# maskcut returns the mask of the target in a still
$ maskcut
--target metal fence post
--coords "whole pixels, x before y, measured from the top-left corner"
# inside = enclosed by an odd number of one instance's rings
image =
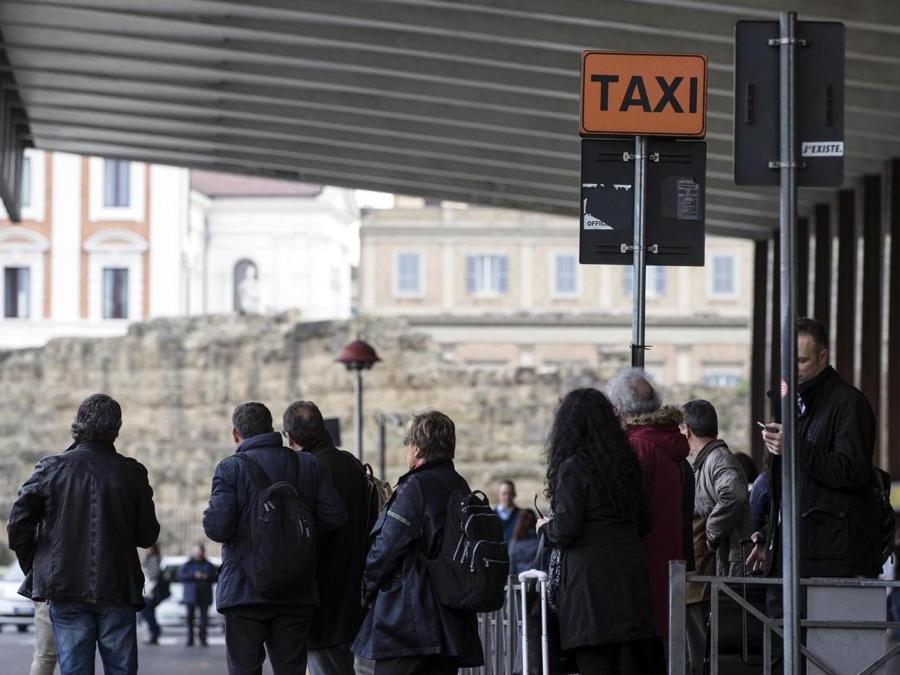
[[[674,560],[669,562],[669,647],[668,651],[669,675],[686,675],[686,565],[685,561]]]
[[[504,608],[507,622],[506,638],[507,642],[507,648],[506,669],[503,675],[512,675],[515,667],[515,648],[518,637],[518,624],[516,611],[515,594],[516,590],[515,585],[515,577],[511,575],[508,579],[506,604]]]
[[[710,596],[710,652],[709,656],[710,660],[710,675],[718,675],[719,647],[719,588],[718,583],[711,583]]]

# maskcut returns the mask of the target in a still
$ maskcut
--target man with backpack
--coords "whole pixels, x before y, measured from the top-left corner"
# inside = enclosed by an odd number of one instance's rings
[[[459,667],[480,666],[484,663],[482,646],[478,635],[475,609],[452,609],[439,601],[428,571],[428,563],[444,555],[445,526],[453,497],[467,502],[472,495],[465,480],[456,472],[452,461],[455,450],[455,426],[450,418],[436,410],[413,416],[406,441],[409,471],[400,480],[394,494],[382,510],[370,536],[371,543],[364,574],[363,600],[371,607],[352,648],[355,654],[375,661],[374,675],[439,675],[455,673]],[[492,542],[505,552],[499,521],[487,505],[485,518],[492,519],[499,542]]]
[[[307,661],[307,638],[314,608],[319,604],[315,578],[317,533],[340,527],[348,516],[328,473],[313,455],[297,453],[282,445],[282,436],[273,430],[271,412],[261,403],[251,402],[238,405],[232,416],[232,436],[237,451],[217,464],[214,474],[209,505],[202,520],[207,537],[223,544],[222,559],[217,588],[217,608],[225,617],[226,645],[229,675],[254,675],[261,672],[266,650],[275,675],[303,675]]]
[[[354,659],[350,646],[362,623],[366,612],[360,601],[360,591],[368,544],[368,534],[378,514],[380,503],[378,494],[359,460],[350,453],[336,448],[326,428],[322,414],[314,403],[307,401],[295,401],[283,413],[283,429],[291,448],[314,456],[329,472],[348,513],[347,523],[320,536],[316,579],[321,603],[314,613],[309,640],[309,675],[354,675]]]

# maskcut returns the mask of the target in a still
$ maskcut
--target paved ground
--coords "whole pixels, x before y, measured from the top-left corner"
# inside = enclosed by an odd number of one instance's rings
[[[162,675],[201,674],[206,673],[220,675],[226,673],[226,660],[223,635],[214,632],[210,638],[208,648],[197,647],[189,648],[183,646],[184,634],[176,635],[171,632],[163,636],[160,646],[152,647],[141,644],[139,648],[140,668],[141,675]],[[9,627],[5,627],[0,636],[0,675],[24,675],[28,673],[34,642],[33,633],[18,634]],[[98,658],[96,671],[98,675],[103,672]],[[263,671],[265,675],[271,675],[272,671],[266,666]]]
[[[213,633],[206,648],[188,648],[183,646],[184,634],[176,635],[171,631],[161,639],[161,644],[155,647],[141,645],[139,649],[141,675],[176,675],[202,673],[222,675],[226,672],[226,658],[224,648],[224,638],[219,634]],[[33,634],[19,634],[6,626],[0,635],[0,675],[24,675],[28,673],[33,647]],[[720,671],[728,675],[741,675],[760,672],[758,668],[748,668],[730,662],[720,663]],[[900,657],[893,659],[885,675],[900,675]],[[263,671],[264,675],[273,675],[267,663]],[[96,670],[97,675],[103,672],[98,658]]]

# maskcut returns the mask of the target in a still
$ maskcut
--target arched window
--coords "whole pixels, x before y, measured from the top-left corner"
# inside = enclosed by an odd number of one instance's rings
[[[260,313],[259,275],[257,266],[252,260],[242,259],[235,263],[233,277],[233,307],[235,312],[242,313]]]

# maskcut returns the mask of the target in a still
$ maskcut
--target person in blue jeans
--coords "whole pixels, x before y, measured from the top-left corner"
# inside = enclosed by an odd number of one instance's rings
[[[199,613],[199,623],[197,635],[201,646],[207,646],[207,635],[208,609],[213,599],[212,585],[215,579],[217,569],[215,565],[206,559],[204,545],[198,542],[193,549],[191,558],[179,568],[178,578],[183,584],[183,593],[182,602],[186,605],[188,631],[186,645],[191,648],[194,644],[194,629],[196,613]]]
[[[27,577],[19,593],[41,603],[48,600],[61,675],[94,675],[95,652],[99,650],[106,675],[130,675],[137,672],[136,613],[145,606],[142,592],[144,580],[136,548],[147,548],[156,542],[160,531],[146,468],[136,460],[119,454],[113,444],[122,424],[121,408],[115,400],[103,394],[94,394],[81,402],[71,428],[74,442],[65,452],[41,459],[20,491],[8,518],[8,541]]]

